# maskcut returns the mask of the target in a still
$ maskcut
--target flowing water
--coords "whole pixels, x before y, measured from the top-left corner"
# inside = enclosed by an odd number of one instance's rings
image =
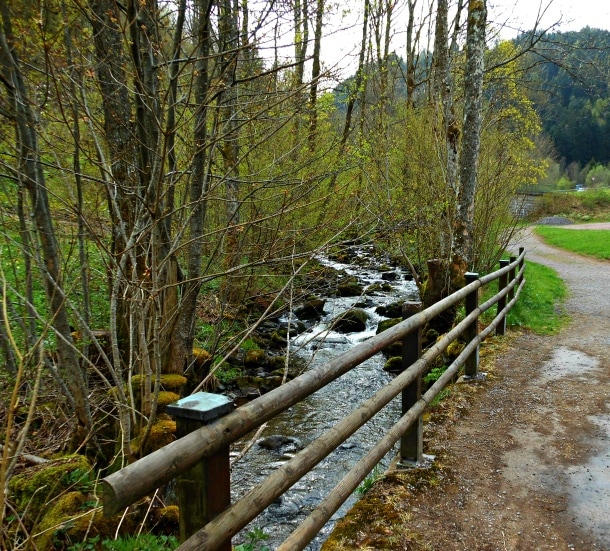
[[[257,444],[234,467],[232,475],[233,501],[237,499],[291,457],[302,447],[306,446],[331,427],[391,379],[383,369],[385,358],[378,354],[269,422],[261,438],[277,435],[288,439],[287,445],[275,450],[264,449]],[[393,276],[378,269],[379,261],[374,258],[369,249],[360,248],[353,251],[356,256],[354,264],[342,264],[322,257],[319,261],[343,274],[355,277],[364,287],[376,283],[384,283],[384,290],[360,297],[327,298],[324,317],[314,326],[290,341],[291,353],[308,362],[309,368],[315,368],[375,334],[378,322],[383,318],[375,312],[376,307],[399,301],[419,300],[416,284],[399,268],[391,269],[396,279],[383,281]],[[400,403],[398,397],[297,483],[276,502],[269,507],[234,540],[238,543],[243,540],[244,535],[257,526],[270,536],[264,543],[273,549],[282,542],[319,503],[350,469],[400,417]],[[370,316],[365,330],[357,333],[343,334],[332,330],[331,323],[338,315],[355,306],[363,308]],[[331,531],[334,522],[345,514],[356,498],[352,496],[334,516],[307,549],[317,550]],[[392,450],[381,465],[385,468],[396,452]]]

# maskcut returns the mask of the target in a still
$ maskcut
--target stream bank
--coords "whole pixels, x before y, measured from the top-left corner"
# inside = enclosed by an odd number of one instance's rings
[[[419,300],[417,286],[408,272],[401,267],[392,267],[377,257],[372,249],[360,247],[349,250],[353,262],[347,263],[334,258],[322,257],[317,260],[335,273],[336,292],[329,296],[315,298],[324,307],[315,310],[317,315],[309,320],[298,316],[299,312],[312,312],[309,305],[301,304],[275,322],[286,328],[288,353],[303,369],[312,369],[343,353],[352,346],[369,338],[377,332],[379,323],[400,316],[402,302]],[[250,451],[234,465],[232,473],[233,501],[334,425],[350,411],[390,380],[391,374],[384,370],[386,359],[383,354],[378,354],[269,422]],[[400,416],[400,400],[395,400],[311,471],[265,511],[235,539],[235,543],[243,541],[247,533],[257,527],[270,537],[265,543],[273,549],[312,511],[343,476]],[[334,524],[354,503],[355,497],[341,508],[307,549],[318,550]],[[231,455],[236,458],[251,439],[251,435],[235,445]],[[305,329],[291,334],[289,329],[305,322]],[[397,452],[391,451],[382,466],[386,466]]]

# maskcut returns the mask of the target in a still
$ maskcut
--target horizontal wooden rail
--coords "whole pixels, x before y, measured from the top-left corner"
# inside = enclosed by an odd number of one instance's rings
[[[324,525],[348,498],[403,434],[418,418],[446,385],[451,382],[468,357],[483,340],[491,333],[517,300],[526,280],[522,280],[514,299],[501,311],[481,334],[466,346],[462,352],[414,406],[405,413],[401,418],[387,433],[343,478],[329,493],[326,497],[277,549],[277,551],[295,551],[303,549],[318,533]]]
[[[342,355],[300,376],[217,420],[190,433],[104,479],[104,513],[111,516],[190,469],[204,459],[227,449],[229,445],[382,350],[390,344],[405,338],[448,308],[463,301],[482,286],[499,279],[501,288],[497,294],[483,304],[472,303],[465,318],[438,340],[418,359],[375,394],[253,488],[236,503],[221,512],[180,546],[181,551],[193,549],[219,549],[277,498],[429,369],[430,364],[457,338],[467,332],[467,340],[473,335],[472,324],[476,324],[480,314],[497,303],[499,311],[491,324],[480,333],[476,331],[464,350],[435,384],[415,403],[306,520],[284,543],[280,549],[302,549],[390,448],[420,416],[426,406],[464,364],[468,358],[471,366],[473,352],[478,353],[479,343],[502,321],[515,302],[525,282],[523,275],[525,253],[522,249],[520,256],[501,269],[480,278],[473,273],[475,280],[450,296],[362,343],[358,344]],[[507,275],[513,279],[506,285]]]
[[[451,306],[458,304],[471,292],[480,287],[480,282],[476,281],[421,312],[356,346],[340,356],[315,369],[310,370],[285,384],[242,406],[230,414],[183,437],[103,479],[103,492],[104,514],[111,516],[173,479],[180,473],[193,467],[204,457],[212,455],[305,398],[379,352],[387,346],[403,338],[418,327],[423,325]]]
[[[426,371],[431,363],[435,359],[478,318],[484,310],[479,308],[464,319],[429,348],[423,356],[341,421],[277,469],[263,481],[253,488],[236,503],[224,511],[179,547],[179,551],[192,551],[200,549],[214,549],[224,541],[237,533],[264,510],[297,481],[370,419],[394,398],[420,374]],[[465,358],[452,371],[448,376],[443,375],[440,379],[450,381],[453,375],[463,364],[465,360],[482,339],[480,335],[487,335],[489,331],[480,334],[474,345],[467,346],[457,359]],[[393,444],[408,427],[407,424],[392,443]],[[386,454],[386,450],[371,468]],[[480,286],[480,282],[474,282],[475,288]],[[364,473],[363,479],[371,469]]]

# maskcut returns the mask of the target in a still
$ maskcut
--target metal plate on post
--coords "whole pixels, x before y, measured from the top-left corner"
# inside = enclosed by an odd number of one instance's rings
[[[198,392],[170,404],[166,408],[166,412],[173,417],[175,417],[197,420],[203,423],[212,421],[230,412],[235,408],[232,400],[223,395],[203,392]]]

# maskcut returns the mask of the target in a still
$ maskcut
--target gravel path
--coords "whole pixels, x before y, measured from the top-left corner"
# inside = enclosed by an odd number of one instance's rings
[[[414,528],[426,538],[429,549],[512,550],[610,550],[610,262],[597,261],[550,247],[530,232],[524,230],[517,244],[526,248],[528,260],[553,267],[567,284],[569,295],[565,307],[572,321],[558,335],[545,337],[524,333],[513,340],[509,351],[496,359],[493,378],[474,400],[467,414],[453,426],[441,453],[450,482],[425,491],[414,506],[418,510]]]
[[[509,349],[495,358],[488,380],[469,389],[474,396],[456,423],[428,429],[427,453],[436,453],[435,483],[400,489],[400,501],[392,507],[401,517],[400,530],[387,526],[398,542],[391,547],[371,545],[369,549],[513,551],[610,550],[610,262],[593,260],[547,246],[531,233],[523,232],[517,244],[526,247],[527,259],[553,267],[567,283],[569,294],[565,307],[572,321],[556,336],[538,336],[527,332],[511,337]],[[387,508],[394,490],[381,487],[380,493]]]

